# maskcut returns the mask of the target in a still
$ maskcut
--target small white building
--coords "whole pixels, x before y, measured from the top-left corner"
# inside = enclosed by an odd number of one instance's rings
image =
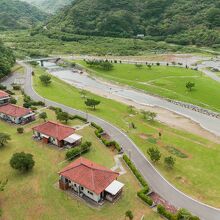
[[[10,98],[9,94],[1,90],[0,91],[0,106],[3,105],[8,104],[10,100]]]
[[[80,158],[76,160],[70,164],[61,171],[59,173],[60,176],[59,185],[62,190],[67,190],[69,189],[79,196],[89,198],[97,203],[101,202],[105,199],[111,202],[115,201],[121,194],[124,184],[117,181],[119,173],[113,171],[95,163],[84,158],[80,156]]]
[[[67,146],[75,146],[81,144],[82,140],[82,136],[75,134],[75,129],[68,126],[63,125],[55,122],[49,121],[46,122],[40,125],[33,127],[32,129],[34,133],[34,137],[43,141],[43,143],[48,144],[50,143],[59,147]]]
[[[25,124],[31,121],[35,120],[35,113],[33,112],[29,109],[19,106],[11,104],[0,105],[0,118],[11,123],[20,124]]]

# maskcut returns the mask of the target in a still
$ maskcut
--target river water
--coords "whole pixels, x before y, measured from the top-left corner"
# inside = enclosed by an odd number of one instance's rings
[[[200,124],[200,126],[220,137],[220,119],[214,118],[198,112],[176,105],[165,100],[161,98],[153,96],[143,92],[134,90],[129,88],[126,88],[122,86],[103,82],[99,80],[92,78],[86,74],[80,74],[79,71],[70,70],[62,68],[53,63],[45,62],[44,65],[48,70],[51,74],[68,83],[78,88],[87,90],[91,90],[100,91],[100,93],[105,92],[110,93],[142,105],[149,106],[155,106],[163,108],[173,112],[184,116]]]

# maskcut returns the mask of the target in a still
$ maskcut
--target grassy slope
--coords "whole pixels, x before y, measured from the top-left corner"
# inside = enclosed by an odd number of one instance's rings
[[[88,93],[88,97],[94,97],[102,102],[97,111],[88,110],[89,112],[102,118],[114,124],[124,130],[135,142],[147,156],[146,150],[151,146],[158,146],[163,154],[163,160],[165,156],[170,155],[163,146],[166,145],[171,145],[184,152],[188,155],[187,159],[176,158],[176,166],[173,171],[169,171],[164,167],[162,160],[157,166],[159,170],[163,173],[166,178],[180,189],[196,198],[212,205],[220,207],[219,198],[220,189],[219,184],[220,178],[219,174],[220,164],[220,150],[218,145],[199,137],[182,131],[178,131],[156,122],[152,124],[144,122],[140,114],[130,117],[126,105],[110,100]],[[38,77],[43,71],[39,68],[34,79],[34,86],[37,92],[47,98],[84,111],[86,110],[83,99],[80,98],[79,91],[73,87],[53,77],[53,82],[50,87],[45,87],[40,83]],[[146,140],[140,138],[140,134],[151,134],[157,136],[158,134],[158,130],[163,130],[163,136],[161,141],[160,139],[160,144],[156,145],[150,143]],[[130,130],[128,124],[133,121],[138,128],[135,130]]]
[[[220,102],[215,101],[220,98],[220,84],[211,79],[200,72],[194,70],[175,67],[158,66],[154,66],[150,69],[144,66],[142,68],[138,68],[134,65],[128,64],[115,64],[113,70],[109,71],[105,71],[95,68],[89,68],[84,61],[79,61],[80,64],[84,66],[88,69],[93,71],[91,73],[104,78],[119,82],[123,84],[129,85],[142,90],[165,97],[169,98],[183,101],[195,104],[204,107],[217,111],[220,111]],[[196,86],[194,90],[190,92],[186,89],[185,85],[187,81],[195,82]],[[217,97],[214,100],[213,97]]]
[[[154,213],[147,207],[136,197],[136,192],[141,188],[134,177],[129,171],[126,175],[120,177],[119,180],[125,183],[125,190],[122,198],[114,205],[107,203],[100,211],[89,207],[83,203],[69,197],[55,186],[58,179],[57,172],[68,163],[58,164],[65,159],[65,151],[60,151],[56,148],[46,146],[39,142],[33,141],[31,138],[32,134],[31,127],[43,121],[38,121],[25,126],[25,133],[19,136],[16,131],[16,126],[0,121],[0,132],[7,132],[12,136],[12,141],[6,146],[0,149],[1,160],[0,167],[1,179],[8,178],[9,180],[5,191],[1,195],[0,200],[3,211],[3,219],[14,220],[35,219],[50,220],[71,219],[84,220],[88,218],[92,220],[105,219],[124,219],[124,214],[127,209],[131,209],[139,220],[143,214],[148,218],[154,220],[161,219],[158,215]],[[92,150],[84,156],[98,163],[111,168],[115,163],[113,159],[113,153],[109,150],[98,140],[94,134],[94,129],[88,127],[76,133],[82,134],[87,141],[92,141],[93,145]],[[33,153],[36,164],[32,172],[24,175],[12,169],[9,165],[9,161],[13,153],[23,151]],[[55,120],[55,115],[51,111],[47,110],[48,115],[50,120]]]

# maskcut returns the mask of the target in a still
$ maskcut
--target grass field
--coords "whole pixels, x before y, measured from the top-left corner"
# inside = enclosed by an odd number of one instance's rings
[[[89,67],[84,61],[76,61],[80,64],[90,70],[90,73],[103,78],[121,83],[145,91],[164,97],[191,103],[220,112],[220,102],[215,101],[220,99],[220,84],[211,79],[200,72],[194,70],[177,67],[158,66],[154,66],[150,69],[146,66],[141,67],[143,68],[138,68],[134,65],[130,64],[114,64],[113,70],[108,71],[104,71],[100,69],[96,68]],[[185,86],[188,81],[195,83],[195,88],[190,93]]]
[[[31,127],[43,121],[38,119],[37,121],[25,126],[25,134],[18,135],[16,131],[17,126],[8,124],[0,120],[0,132],[6,132],[10,134],[12,139],[8,145],[0,149],[0,167],[1,179],[8,179],[9,181],[4,192],[0,193],[0,206],[3,211],[2,219],[13,220],[27,220],[31,219],[54,220],[67,219],[82,220],[89,219],[93,220],[110,219],[124,219],[124,214],[129,208],[134,212],[135,219],[139,219],[144,215],[146,219],[159,220],[161,218],[137,198],[136,193],[141,187],[133,175],[128,169],[126,174],[120,177],[119,180],[126,184],[122,198],[114,204],[107,203],[99,210],[91,208],[84,203],[68,196],[67,194],[56,187],[56,184],[59,178],[57,172],[67,165],[67,162],[61,163],[65,158],[65,152],[55,147],[48,146],[36,141],[32,140],[32,134]],[[78,134],[83,135],[84,139],[93,142],[92,150],[83,156],[105,166],[110,168],[116,165],[113,158],[114,153],[103,145],[96,137],[94,133],[94,128],[87,127],[77,132]],[[9,166],[9,161],[13,153],[22,151],[34,154],[35,166],[32,172],[24,174],[14,170]],[[55,116],[52,111],[46,110],[49,120],[55,120]],[[69,125],[80,124],[78,120],[74,120]],[[127,170],[125,163],[124,166]]]
[[[139,113],[132,116],[128,111],[126,105],[88,93],[87,96],[92,97],[101,101],[100,105],[96,111],[87,109],[89,113],[96,115],[114,124],[126,132],[135,142],[147,157],[147,149],[151,146],[157,146],[161,151],[163,155],[161,162],[156,166],[163,174],[166,178],[181,190],[198,199],[209,204],[220,207],[220,189],[219,184],[220,178],[219,174],[220,164],[220,150],[219,145],[197,136],[181,131],[173,129],[157,122],[151,123],[144,121]],[[86,111],[84,103],[85,100],[80,97],[79,91],[75,88],[63,82],[56,78],[52,77],[53,83],[48,87],[42,86],[38,77],[44,70],[37,68],[34,80],[34,87],[38,93],[47,98],[81,110]],[[167,149],[168,144],[188,156],[184,159],[173,155],[176,159],[176,165],[174,170],[170,171],[165,168],[163,162],[164,157],[170,155],[169,151]],[[146,137],[151,136],[156,139],[156,144],[151,143]],[[132,122],[136,125],[137,129],[130,129],[128,125]],[[158,131],[162,131],[163,135],[161,140],[158,140]]]

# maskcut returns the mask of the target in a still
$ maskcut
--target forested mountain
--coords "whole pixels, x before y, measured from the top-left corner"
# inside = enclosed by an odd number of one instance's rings
[[[45,13],[41,11],[37,8],[28,4],[28,3],[23,2],[16,0],[0,0],[0,30],[17,29],[24,29],[32,27],[35,24],[40,21],[44,21],[46,17],[46,13]]]
[[[72,2],[74,1],[72,0],[22,0],[25,1],[39,8],[44,11],[49,13],[53,13],[57,11],[58,9],[62,8],[66,5],[71,3]]]
[[[55,16],[48,22],[47,27],[49,31],[60,31],[68,33],[105,36],[129,37],[133,37],[139,34],[144,34],[148,39],[163,40],[171,43],[175,43],[184,45],[189,44],[204,45],[211,46],[220,44],[220,0],[132,0],[75,0],[72,5],[67,7]]]
[[[10,49],[4,46],[2,42],[0,40],[0,79],[6,75],[10,73],[11,66],[12,67],[15,63],[15,57]]]

